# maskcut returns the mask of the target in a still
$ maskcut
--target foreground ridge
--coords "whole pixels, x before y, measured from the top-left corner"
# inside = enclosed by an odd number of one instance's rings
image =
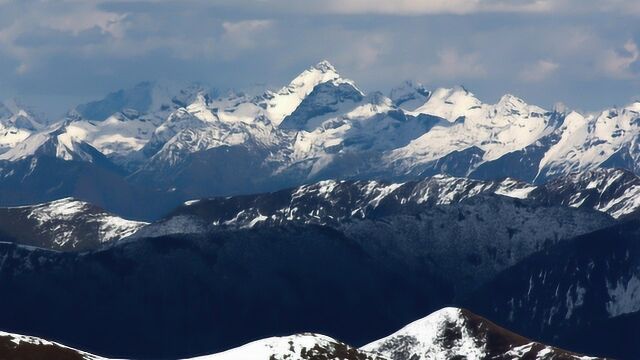
[[[414,359],[419,360],[444,359],[529,359],[542,360],[549,359],[578,360],[597,359],[592,357],[582,356],[560,349],[542,344],[525,338],[500,327],[491,322],[464,309],[450,307],[440,310],[410,324],[393,334],[364,346],[360,349],[382,355],[389,359]]]
[[[23,359],[27,360],[36,359],[75,360],[106,360],[104,358],[53,342],[30,336],[19,335],[0,331],[0,359]]]
[[[372,360],[410,360],[463,359],[472,360],[495,359],[562,360],[596,360],[601,358],[582,356],[560,349],[529,340],[500,327],[485,319],[466,310],[457,308],[445,308],[410,324],[395,333],[357,349],[332,338],[318,334],[307,333],[281,337],[273,337],[252,342],[237,348],[213,354],[190,359],[195,360]],[[41,359],[45,358],[65,360],[107,360],[98,356],[35,337],[0,332],[0,358]]]

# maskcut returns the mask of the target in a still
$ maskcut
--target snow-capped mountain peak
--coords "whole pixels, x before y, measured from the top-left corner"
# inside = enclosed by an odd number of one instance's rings
[[[378,354],[390,359],[434,360],[461,359],[475,360],[488,359],[519,359],[548,360],[560,358],[570,360],[580,360],[597,359],[592,357],[582,356],[535,342],[501,328],[487,320],[476,315],[466,310],[457,308],[444,308],[422,319],[415,321],[389,336],[364,346],[360,349],[371,353]]]
[[[191,111],[200,118],[210,120],[213,116],[206,107],[209,97],[209,90],[198,84],[194,84],[177,89],[170,85],[156,82],[142,82],[131,88],[117,91],[109,94],[103,99],[80,105],[68,112],[63,121],[68,123],[65,130],[69,136],[77,141],[89,144],[105,155],[110,157],[113,161],[127,168],[134,167],[128,162],[138,162],[143,156],[137,153],[147,144],[158,127],[164,123],[174,112],[192,105]]]
[[[191,359],[192,360],[310,360],[314,359],[375,360],[385,360],[353,348],[327,336],[316,334],[304,333],[295,335],[280,337],[275,337],[259,340],[234,349],[219,353]]]
[[[440,117],[452,122],[459,118],[467,116],[470,111],[479,109],[482,103],[474,94],[470,92],[462,86],[457,86],[452,88],[441,88],[437,89],[430,95],[425,103],[416,109],[413,113],[418,114],[426,114]]]
[[[41,115],[36,113],[33,109],[26,105],[16,98],[11,98],[0,103],[0,121],[4,122],[9,121],[17,127],[30,130],[34,130],[42,127],[44,120]]]
[[[209,89],[200,84],[196,83],[185,85],[173,84],[157,81],[144,81],[130,88],[123,89],[110,93],[102,99],[79,105],[73,110],[84,120],[96,122],[104,121],[114,114],[130,109],[135,110],[148,121],[158,124],[165,120],[170,113],[180,108],[186,107],[195,101],[199,95],[209,96],[207,94],[215,92],[215,90]]]
[[[495,103],[484,103],[464,87],[442,88],[430,92],[416,82],[406,82],[392,91],[389,98],[375,92],[366,96],[349,80],[344,79],[330,63],[324,61],[305,70],[288,85],[276,92],[265,92],[261,96],[233,94],[216,98],[202,86],[196,85],[180,90],[179,94],[164,91],[156,83],[144,83],[131,89],[113,93],[89,106],[80,106],[66,117],[64,130],[54,136],[56,144],[49,147],[50,152],[63,159],[71,159],[78,148],[77,144],[88,144],[121,168],[133,175],[127,181],[153,182],[158,189],[179,188],[172,170],[197,158],[206,165],[212,162],[233,163],[239,159],[223,156],[218,160],[196,154],[230,147],[250,155],[252,163],[239,166],[261,169],[260,176],[225,174],[229,184],[241,182],[255,184],[255,190],[237,189],[233,192],[268,190],[331,178],[389,179],[403,181],[440,173],[491,180],[509,177],[531,182],[603,167],[628,169],[640,174],[640,103],[586,115],[545,110],[508,93]],[[8,151],[0,159],[9,160],[23,159],[51,137],[51,129],[35,131],[18,129],[11,124],[0,138],[0,154]],[[209,185],[217,165],[211,165],[211,171],[203,172],[187,166],[180,178],[200,178],[198,188],[184,198],[227,194],[219,185]],[[95,114],[110,114],[95,121],[82,115],[81,110]],[[407,101],[423,101],[416,111],[407,111]],[[13,114],[8,105],[3,112]],[[157,155],[168,144],[163,154]]]
[[[636,101],[632,103],[625,108],[627,110],[635,112],[640,113],[640,101]]]
[[[525,101],[522,99],[512,94],[508,93],[502,96],[498,102],[498,104],[519,104],[526,105]]]
[[[155,86],[152,82],[142,82],[129,89],[124,89],[108,94],[104,99],[93,101],[77,106],[75,110],[85,118],[89,120],[102,121],[114,113],[126,108],[132,108],[141,111],[147,111],[151,107],[153,99],[153,94]]]
[[[407,80],[400,85],[394,88],[390,92],[389,97],[396,106],[408,111],[413,111],[426,102],[431,93],[426,89],[424,85],[418,82]]]
[[[354,87],[356,86],[351,80],[343,79],[333,66],[327,61],[322,61],[316,65],[311,67],[303,72],[291,81],[290,84],[284,87],[275,93],[269,93],[264,96],[268,98],[266,111],[269,118],[274,125],[278,125],[299,106],[306,96],[310,94],[317,85],[324,83],[330,82],[336,85],[347,83]]]
[[[408,325],[391,335],[361,347],[367,351],[379,353],[391,359],[401,346],[407,353],[406,359],[449,359],[463,354],[467,359],[482,359],[484,354],[483,343],[480,347],[475,336],[466,325],[462,310],[457,308],[444,308]],[[452,328],[458,329],[457,338],[449,339],[446,331]]]
[[[515,110],[527,108],[528,104],[524,100],[511,94],[504,94],[500,99],[496,105],[496,108],[505,109]]]
[[[461,175],[467,176],[480,164],[498,159],[504,155],[527,147],[555,130],[550,114],[542,108],[527,104],[517,97],[510,95],[503,96],[497,104],[484,104],[470,92],[460,86],[452,89],[437,89],[429,98],[425,104],[412,113],[416,116],[423,114],[435,116],[448,120],[450,124],[437,124],[429,131],[413,140],[403,148],[394,149],[389,156],[389,160],[402,163],[401,167],[413,167],[417,164],[428,164],[453,153],[466,151],[475,152],[476,160],[469,161],[468,172]]]
[[[247,344],[218,353],[191,358],[188,360],[445,360],[456,359],[479,360],[491,359],[570,360],[595,360],[600,358],[579,355],[557,348],[534,342],[500,327],[464,309],[452,308],[445,308],[410,324],[388,337],[378,340],[358,349],[327,336],[313,333],[301,333],[288,336],[272,337],[254,341]],[[0,332],[0,358],[54,358],[96,360],[107,359],[35,337]]]
[[[35,132],[43,128],[42,120],[29,109],[15,99],[10,99],[0,103],[0,153],[7,151],[14,147]]]
[[[211,111],[208,106],[209,100],[208,96],[204,93],[200,92],[196,96],[195,100],[191,104],[186,107],[187,111],[199,119],[208,122],[217,120],[217,118]]]
[[[335,67],[327,60],[322,60],[314,66],[312,67],[322,72],[334,72],[335,74],[336,70]]]
[[[622,108],[612,108],[596,113],[583,115],[576,112],[570,112],[565,118],[558,141],[552,144],[541,160],[539,166],[538,179],[554,177],[561,174],[574,174],[600,167],[614,167],[625,168],[635,172],[639,171],[638,164],[639,159],[638,150],[638,145],[640,137],[640,106],[635,103]]]
[[[74,126],[68,121],[61,124],[54,124],[44,131],[32,134],[27,138],[8,151],[0,155],[0,160],[4,160],[15,161],[38,155],[53,157],[69,161],[74,160],[78,161],[93,162],[97,157],[103,155],[90,145],[79,140],[82,136],[82,130]]]
[[[494,116],[489,115],[488,117],[493,120],[493,119],[500,118],[505,119],[501,122],[496,124],[499,126],[505,123],[517,124],[523,122],[533,122],[544,119],[547,110],[537,106],[528,104],[522,99],[510,94],[505,94],[495,105],[487,107],[494,113]],[[546,125],[547,122],[543,121],[542,120],[541,125]]]

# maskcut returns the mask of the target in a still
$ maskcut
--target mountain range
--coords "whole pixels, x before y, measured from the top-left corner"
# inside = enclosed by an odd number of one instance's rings
[[[209,198],[187,201],[156,221],[151,223],[123,219],[89,203],[70,198],[34,205],[0,208],[0,231],[5,241],[54,250],[96,250],[120,240],[181,234],[196,234],[222,229],[236,229],[293,224],[312,224],[343,228],[359,221],[428,213],[430,218],[436,218],[434,210],[457,209],[463,207],[482,207],[484,202],[507,204],[512,203],[533,213],[541,208],[545,214],[532,215],[532,219],[539,222],[546,216],[559,217],[553,211],[563,212],[572,217],[582,216],[589,220],[577,226],[580,231],[586,232],[610,225],[617,221],[636,218],[639,204],[635,199],[640,188],[640,178],[628,171],[617,169],[599,169],[576,176],[563,177],[542,185],[534,185],[512,179],[497,181],[486,181],[440,175],[402,183],[389,183],[377,181],[329,180],[270,193]],[[524,216],[519,213],[515,218],[523,224],[513,226],[520,234],[524,233]],[[464,216],[456,216],[456,222],[467,222]],[[518,236],[514,230],[508,230],[510,237]],[[474,204],[475,196],[481,199]],[[506,216],[499,217],[503,222]]]
[[[483,102],[464,87],[432,89],[408,80],[387,94],[365,92],[325,60],[299,74],[287,85],[275,90],[221,91],[200,83],[177,88],[147,81],[69,110],[63,118],[52,122],[15,100],[0,102],[0,309],[0,348],[0,357],[89,359],[114,358],[168,359],[201,357],[214,360],[339,359],[418,360],[449,359],[591,359],[571,352],[631,360],[640,356],[634,340],[640,337],[640,170],[639,166],[640,102],[591,114],[559,108],[547,110],[508,94],[493,104]]]
[[[352,81],[342,77],[330,63],[323,61],[303,72],[281,89],[255,95],[239,92],[221,93],[201,85],[192,85],[178,91],[152,82],[142,83],[130,89],[117,91],[100,100],[77,106],[58,122],[46,126],[21,108],[5,106],[1,122],[8,132],[0,156],[0,188],[22,187],[25,191],[0,197],[0,205],[10,206],[31,204],[67,197],[76,197],[122,215],[143,220],[155,220],[182,202],[191,199],[273,191],[323,180],[377,180],[399,182],[440,174],[486,180],[514,179],[539,184],[600,169],[623,168],[637,174],[639,103],[587,115],[567,110],[548,110],[529,104],[512,95],[505,95],[495,104],[484,103],[463,87],[429,91],[419,84],[407,81],[386,96],[381,93],[366,94]],[[133,197],[112,196],[103,180],[109,179],[109,187],[137,195]]]
[[[84,252],[54,251],[9,243],[0,244],[1,307],[13,310],[0,315],[3,329],[16,333],[39,334],[111,357],[174,358],[218,351],[262,337],[306,331],[321,332],[357,345],[381,336],[427,312],[457,303],[519,330],[526,336],[556,344],[569,344],[571,350],[606,356],[613,353],[607,344],[591,352],[589,346],[602,334],[586,335],[574,343],[556,335],[565,334],[565,316],[550,317],[542,333],[532,322],[502,317],[505,313],[490,313],[495,309],[509,309],[511,297],[531,295],[519,293],[528,280],[515,270],[536,258],[552,272],[567,270],[579,277],[581,266],[574,268],[552,259],[570,259],[574,249],[581,255],[581,236],[590,236],[607,249],[606,237],[618,224],[611,216],[595,210],[549,205],[488,193],[448,202],[393,208],[393,202],[385,209],[384,201],[361,217],[332,222],[333,213],[322,213],[327,203],[313,200],[315,193],[308,190],[296,204],[318,218],[283,217],[280,221],[243,221],[241,217],[225,214],[225,209],[234,214],[243,197],[188,203],[164,220],[141,227],[134,235]],[[637,270],[631,262],[610,277],[624,279],[619,290],[626,297],[618,301],[618,292],[602,287],[600,278],[589,275],[579,282],[599,310],[619,302],[628,304],[626,314],[635,312],[634,278]],[[593,315],[582,302],[571,297],[576,321],[570,330],[590,329],[591,321],[610,319]],[[321,200],[336,202],[334,209],[349,208],[349,194],[325,191]],[[290,191],[259,196],[260,202],[250,202],[243,210],[259,204],[263,209]],[[239,222],[209,226],[213,215],[237,218]],[[620,358],[633,358],[634,348],[631,344],[616,348]],[[533,306],[543,314],[554,311],[555,303]],[[633,231],[620,236],[629,243],[636,239]],[[536,315],[528,312],[524,306],[522,316]],[[505,300],[497,307],[486,305]],[[603,250],[596,255],[607,256]],[[600,262],[613,261],[605,257]]]

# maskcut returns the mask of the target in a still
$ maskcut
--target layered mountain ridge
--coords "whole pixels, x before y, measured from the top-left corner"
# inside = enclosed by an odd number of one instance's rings
[[[10,331],[56,335],[58,339],[115,356],[170,357],[190,351],[218,350],[271,334],[288,333],[305,330],[330,334],[354,344],[379,336],[426,311],[434,310],[490,283],[498,275],[541,251],[570,240],[576,236],[614,224],[610,217],[593,209],[541,204],[520,198],[537,190],[533,186],[510,180],[492,183],[439,176],[401,188],[370,182],[326,182],[273,194],[190,202],[167,219],[183,219],[191,226],[177,226],[178,231],[157,233],[152,237],[144,230],[167,230],[162,221],[141,229],[137,235],[114,245],[79,254],[60,253],[0,243],[0,273],[2,277],[0,306],[14,309],[9,313],[0,313],[0,323]],[[293,206],[280,221],[269,222],[236,216],[246,209],[273,210],[279,216],[279,201],[290,204],[294,193]],[[201,223],[213,225],[213,219],[237,219],[237,223],[198,227],[192,216],[204,219]],[[100,323],[101,337],[82,332],[83,325]],[[340,219],[340,212],[351,213],[356,208],[364,215]],[[375,311],[380,324],[371,324],[370,317]],[[302,218],[290,217],[298,206]],[[542,350],[534,347],[517,350],[525,352]],[[181,328],[179,335],[168,329]]]
[[[326,60],[304,71],[284,87],[255,93],[230,91],[223,94],[199,83],[174,90],[158,82],[146,82],[72,109],[60,121],[48,124],[15,100],[0,104],[0,303],[0,326],[13,333],[38,334],[112,357],[173,358],[216,352],[273,335],[296,335],[264,339],[207,358],[324,359],[582,359],[586,358],[517,336],[466,310],[448,307],[362,348],[355,347],[379,338],[426,313],[448,306],[463,306],[536,340],[581,352],[630,359],[638,358],[631,339],[638,333],[640,274],[636,259],[640,200],[640,104],[588,114],[559,108],[547,110],[506,94],[493,105],[482,101],[464,87],[433,89],[409,80],[388,93],[364,92]],[[23,352],[37,345],[78,358],[91,356],[50,342],[0,333],[0,350]]]
[[[577,235],[612,225],[614,221],[607,215],[586,206],[575,209],[565,205],[571,198],[564,198],[543,187],[537,187],[510,179],[499,182],[486,182],[440,175],[417,182],[397,184],[372,181],[323,181],[318,183],[271,193],[190,201],[165,218],[141,229],[129,239],[183,235],[201,235],[225,230],[274,228],[296,225],[303,226],[316,225],[334,228],[363,246],[372,258],[421,268],[427,264],[431,271],[455,284],[459,292],[467,292],[503,270],[536,251]]]
[[[343,78],[330,63],[324,61],[303,72],[284,88],[255,96],[235,91],[222,95],[199,84],[175,90],[150,82],[110,94],[104,99],[79,106],[57,125],[47,128],[35,127],[17,137],[8,138],[0,161],[8,173],[18,161],[48,156],[67,161],[91,161],[96,156],[86,156],[87,149],[95,150],[121,171],[120,180],[136,187],[141,186],[182,199],[255,193],[276,190],[327,179],[350,179],[404,181],[438,174],[494,180],[508,177],[531,183],[542,184],[554,179],[603,168],[622,168],[637,174],[638,139],[640,112],[637,103],[592,114],[581,114],[574,111],[546,110],[512,95],[505,95],[495,104],[485,104],[464,87],[429,90],[416,82],[407,82],[392,90],[388,98],[380,93],[365,94],[350,80]],[[25,204],[54,199],[43,196],[51,189],[29,184],[31,196],[24,195],[20,202]],[[56,151],[35,152],[36,145],[45,143],[56,133]],[[133,206],[127,203],[114,208],[97,197],[86,199],[115,212]],[[168,212],[170,207],[156,208],[155,213]]]
[[[556,206],[598,211],[620,220],[636,217],[640,205],[637,200],[640,183],[640,177],[624,170],[608,169],[598,169],[584,174],[560,178],[543,185],[535,185],[508,178],[500,181],[486,181],[438,175],[421,180],[401,183],[391,183],[372,180],[366,181],[328,180],[295,188],[285,189],[270,193],[191,200],[174,209],[168,216],[140,230],[135,236],[158,236],[179,233],[203,232],[219,228],[251,228],[257,226],[272,226],[293,223],[339,226],[356,220],[371,219],[402,213],[414,213],[430,208],[461,203],[476,197],[503,197],[521,200],[525,203],[533,206],[550,207]]]

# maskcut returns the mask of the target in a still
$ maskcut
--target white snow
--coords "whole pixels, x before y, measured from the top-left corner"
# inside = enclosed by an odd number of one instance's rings
[[[638,162],[638,155],[635,150],[640,138],[640,115],[637,110],[638,105],[635,103],[620,109],[616,108],[608,109],[598,113],[584,115],[574,112],[568,115],[561,129],[561,139],[549,149],[540,163],[539,170],[549,176],[582,172],[596,168],[618,151],[630,148],[632,160]]]
[[[272,360],[276,359],[299,360],[307,359],[303,356],[302,351],[312,349],[317,345],[323,348],[327,348],[332,349],[338,341],[324,335],[312,334],[302,334],[282,337],[274,337],[252,342],[243,346],[219,353],[190,359],[193,360]]]
[[[15,161],[24,159],[42,152],[47,152],[48,155],[56,157],[63,160],[80,160],[89,162],[93,161],[93,155],[87,152],[80,146],[78,138],[82,136],[82,130],[72,126],[70,127],[64,124],[55,124],[43,131],[32,134],[13,148],[0,155],[0,160],[4,160]]]
[[[436,90],[431,94],[426,103],[419,107],[413,112],[415,115],[422,114],[427,114],[440,117],[452,122],[461,117],[465,117],[472,112],[477,112],[482,107],[482,102],[471,93],[462,87],[448,88],[440,88]]]
[[[0,337],[6,337],[10,338],[11,342],[17,345],[24,343],[36,345],[51,346],[56,346],[62,348],[73,350],[83,357],[83,359],[88,360],[108,360],[105,358],[101,357],[85,352],[76,349],[54,342],[45,340],[37,337],[21,335],[0,331]]]
[[[468,360],[480,360],[486,358],[486,339],[477,338],[471,333],[460,308],[445,308],[406,326],[390,336],[377,340],[358,349],[359,354],[368,355],[368,358],[384,360],[397,358],[394,354],[402,353],[407,359],[424,360],[446,360],[456,357],[463,357]],[[330,354],[340,355],[346,346],[331,337],[312,333],[302,333],[293,335],[267,338],[251,342],[239,347],[218,353],[190,358],[184,360],[307,360],[311,358],[324,358]],[[108,360],[101,357],[81,351],[53,342],[30,336],[18,335],[0,331],[0,337],[9,337],[14,344],[26,343],[38,345],[53,345],[73,350],[88,360]],[[538,343],[531,342],[520,346],[513,347],[504,354],[504,358],[518,359],[530,355]],[[554,355],[554,348],[546,346],[535,354],[537,359],[546,359]],[[453,328],[459,333],[460,337],[443,339],[447,336],[444,331]],[[572,356],[571,359],[582,360],[596,359],[591,357]],[[335,360],[344,360],[336,357]]]
[[[291,114],[300,104],[305,97],[319,84],[332,81],[336,84],[347,83],[354,85],[352,81],[341,78],[334,67],[327,61],[322,61],[315,66],[306,70],[298,76],[288,85],[277,92],[269,94],[272,98],[267,101],[267,111],[268,117],[275,126],[279,125],[286,116]]]
[[[27,109],[15,99],[0,102],[0,153],[5,152],[14,147],[18,144],[23,141],[33,133],[44,128],[40,121],[29,109]]]
[[[354,108],[343,116],[347,119],[365,119],[370,118],[376,115],[390,111],[394,109],[390,99],[384,98],[381,103],[367,102]]]
[[[573,192],[565,205],[577,208],[583,207],[586,201],[589,200],[596,203],[590,204],[594,209],[608,214],[617,219],[635,212],[640,209],[640,178],[623,170],[617,169],[596,169],[571,176],[567,178],[568,184],[564,186],[570,186]]]
[[[378,206],[380,202],[399,188],[404,184],[402,183],[395,183],[397,184],[392,184],[385,186],[379,186],[375,188],[375,196],[370,202],[369,200],[369,205],[374,208]],[[367,192],[371,193],[374,191],[370,190]],[[374,184],[378,184],[372,181],[372,185]]]
[[[392,89],[389,96],[390,99],[401,108],[408,111],[413,111],[426,103],[429,93],[423,85],[413,81],[405,81],[399,86]]]
[[[80,121],[73,121],[67,128],[67,132],[74,140],[87,142],[104,154],[107,155],[113,154],[126,155],[139,150],[147,143],[156,128],[155,124],[149,120],[140,118],[134,119],[123,119],[114,115],[105,120],[100,122]]]
[[[523,183],[513,179],[506,179],[500,183],[498,189],[496,189],[495,194],[501,195],[513,198],[524,199],[528,198],[531,192],[537,189],[537,186],[529,185]]]
[[[207,106],[207,102],[203,94],[198,94],[195,101],[191,104],[186,107],[187,111],[195,116],[201,120],[209,122],[218,119],[211,111]]]
[[[463,317],[460,309],[454,308],[444,308],[420,320],[414,322],[386,337],[366,345],[361,348],[366,351],[377,353],[390,358],[394,350],[393,345],[400,339],[406,340],[411,339],[403,349],[409,358],[436,360],[447,360],[456,355],[466,356],[467,360],[484,359],[485,352],[484,345],[477,344],[474,336],[470,333],[465,325],[466,321]],[[445,346],[440,339],[444,336],[444,331],[452,326],[460,330],[460,338],[452,340],[453,344],[451,347]]]
[[[512,357],[512,359],[520,359],[522,358],[529,353],[530,353],[533,348],[536,344],[537,343],[532,342],[519,346],[517,346],[509,350],[505,355],[509,357],[506,358]],[[544,349],[538,354],[540,355],[544,355],[550,351],[548,349]]]
[[[532,144],[553,131],[546,110],[526,103],[517,97],[510,95],[504,95],[496,105],[483,104],[473,94],[462,88],[437,89],[423,106],[411,113],[414,115],[425,114],[437,116],[446,119],[451,123],[434,126],[429,132],[419,135],[406,146],[391,150],[386,157],[387,161],[398,164],[401,169],[409,170],[419,164],[431,162],[443,157],[455,151],[461,151],[475,147],[484,151],[483,161],[495,160],[508,153],[522,149]]]
[[[27,130],[10,127],[0,126],[0,150],[3,152],[15,147],[27,138],[33,133]]]
[[[640,209],[640,185],[635,185],[627,188],[622,196],[613,199],[609,202],[596,209],[608,213],[615,218],[620,218],[620,217],[634,212]]]
[[[63,199],[36,205],[14,207],[9,209],[23,209],[29,211],[28,218],[35,220],[40,233],[52,233],[55,243],[59,246],[65,246],[69,241],[74,241],[73,247],[87,234],[77,234],[77,225],[87,226],[95,226],[97,230],[97,235],[99,243],[105,243],[118,240],[133,234],[147,223],[123,219],[117,216],[101,211],[97,212],[90,204],[70,198]]]
[[[248,226],[249,228],[253,227],[258,223],[266,221],[269,218],[266,216],[258,214],[254,219],[249,222]]]
[[[551,114],[512,95],[505,95],[495,104],[485,104],[464,88],[438,89],[430,94],[419,84],[407,83],[391,92],[394,99],[421,99],[425,102],[414,111],[403,111],[396,107],[391,99],[377,94],[368,95],[362,103],[342,105],[337,112],[311,119],[312,128],[297,132],[277,127],[287,115],[292,113],[317,85],[326,82],[354,84],[340,76],[332,65],[325,61],[306,70],[279,91],[266,93],[256,97],[235,93],[213,100],[195,88],[180,94],[184,108],[172,103],[167,91],[153,90],[154,98],[149,113],[141,114],[127,108],[101,121],[91,121],[70,116],[62,123],[37,131],[17,128],[14,121],[5,122],[1,119],[30,114],[21,110],[0,110],[0,160],[21,160],[45,150],[63,160],[94,161],[93,152],[85,150],[87,143],[120,164],[131,165],[137,170],[153,172],[170,171],[190,154],[226,146],[240,146],[268,154],[265,162],[273,166],[273,175],[288,175],[290,171],[306,182],[320,179],[340,161],[360,161],[359,155],[374,160],[357,175],[376,174],[406,176],[422,173],[425,166],[455,152],[478,148],[482,157],[475,165],[492,161],[533,144],[542,146],[540,140],[551,134],[559,136],[557,142],[550,145],[539,164],[538,176],[552,176],[580,172],[597,168],[614,153],[630,147],[632,163],[640,163],[640,153],[637,149],[640,143],[640,102],[620,109],[611,109],[595,114],[569,113],[561,125],[551,121]],[[623,195],[597,204],[595,208],[618,218],[640,209],[640,184],[629,187]],[[452,197],[443,196],[445,190],[424,189],[425,200],[437,193],[441,203],[454,201],[457,186],[462,186],[469,195],[488,191],[482,184],[451,183]],[[492,191],[500,195],[525,199],[537,188],[505,181]],[[422,114],[432,115],[444,119],[427,131],[427,125],[415,117]],[[617,180],[611,177],[605,185],[601,179],[586,186],[602,193]],[[578,207],[586,201],[585,196],[577,194],[568,205]],[[352,164],[338,163],[346,168]]]
[[[539,165],[539,169],[547,167],[552,167],[554,163],[563,163],[568,160],[574,162],[576,159],[576,152],[575,148],[585,145],[583,142],[588,134],[588,128],[587,119],[582,115],[574,111],[566,116],[563,126],[561,128],[562,135],[559,141],[550,148],[545,154]]]
[[[37,133],[28,137],[23,141],[19,143],[12,149],[0,155],[0,160],[9,160],[14,161],[22,159],[29,156],[33,155],[39,147],[43,145],[48,138],[47,134]]]
[[[564,319],[570,319],[573,314],[575,308],[582,306],[584,302],[584,296],[588,290],[581,286],[578,282],[575,286],[571,285],[568,290],[566,294],[566,298],[565,303],[566,301],[567,312]]]
[[[610,317],[613,317],[629,313],[640,311],[640,279],[635,275],[634,275],[626,281],[620,279],[614,284],[607,282],[607,288],[610,299],[607,303],[606,307]]]

